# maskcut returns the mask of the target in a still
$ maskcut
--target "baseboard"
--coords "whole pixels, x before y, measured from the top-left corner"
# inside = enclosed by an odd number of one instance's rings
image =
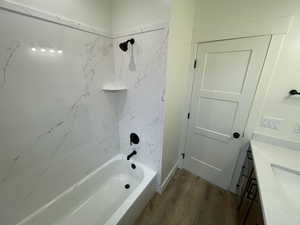
[[[166,188],[168,184],[175,174],[176,170],[178,167],[180,163],[180,159],[178,159],[177,162],[176,162],[171,170],[168,175],[163,182],[160,187],[160,194],[162,194]]]

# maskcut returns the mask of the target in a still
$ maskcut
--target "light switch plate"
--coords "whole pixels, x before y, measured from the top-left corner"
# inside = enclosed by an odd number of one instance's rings
[[[279,118],[269,117],[263,117],[261,121],[261,126],[265,128],[273,129],[274,130],[278,130],[280,129],[280,125],[283,120],[284,119]]]
[[[300,134],[300,122],[297,122],[294,130],[295,133]]]

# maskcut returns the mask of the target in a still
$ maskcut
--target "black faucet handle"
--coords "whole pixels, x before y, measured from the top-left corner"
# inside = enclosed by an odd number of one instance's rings
[[[130,160],[130,158],[137,154],[137,151],[135,150],[127,156],[127,160]]]

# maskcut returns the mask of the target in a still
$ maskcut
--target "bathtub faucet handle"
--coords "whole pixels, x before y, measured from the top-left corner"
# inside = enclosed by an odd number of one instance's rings
[[[127,160],[130,160],[131,157],[137,154],[137,151],[135,150],[127,156]]]

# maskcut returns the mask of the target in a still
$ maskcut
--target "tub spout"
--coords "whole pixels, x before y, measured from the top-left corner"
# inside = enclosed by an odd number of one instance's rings
[[[131,157],[137,154],[137,151],[135,150],[127,156],[127,160],[130,160]]]

